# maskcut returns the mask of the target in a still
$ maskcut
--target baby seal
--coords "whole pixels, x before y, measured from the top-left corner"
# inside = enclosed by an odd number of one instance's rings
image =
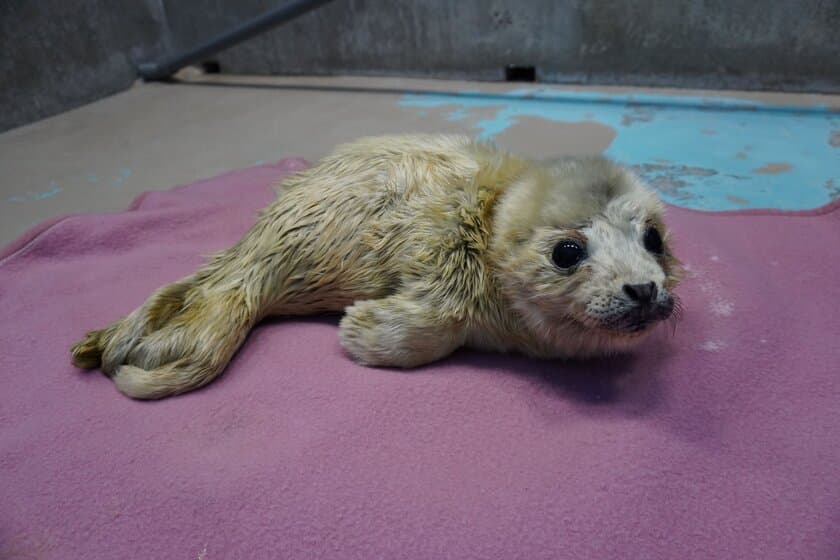
[[[191,275],[154,292],[143,305],[107,328],[90,332],[71,351],[75,366],[102,369],[126,396],[143,399],[162,398],[203,386],[220,374],[256,323],[269,315],[297,315],[344,311],[339,334],[342,346],[359,364],[411,368],[439,360],[462,346],[495,351],[514,351],[540,358],[575,358],[602,355],[630,349],[678,306],[673,291],[680,277],[680,264],[670,252],[662,205],[655,194],[630,172],[601,157],[532,161],[462,136],[393,136],[362,139],[341,147],[310,168],[284,179],[278,199],[262,211],[256,224],[237,243]]]

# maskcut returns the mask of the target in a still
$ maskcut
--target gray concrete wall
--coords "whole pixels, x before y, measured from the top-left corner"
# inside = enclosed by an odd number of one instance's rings
[[[503,80],[505,65],[534,65],[539,80],[552,82],[840,92],[840,0],[336,0],[329,5],[217,56],[224,73],[385,75],[490,80]],[[0,131],[72,108],[128,87],[134,79],[132,56],[154,54],[193,44],[275,6],[279,0],[137,0],[122,2],[103,0],[0,0]]]
[[[335,0],[335,2],[218,57],[224,72],[266,74],[323,74],[400,75],[501,80],[507,64],[533,65],[542,81],[725,88],[840,91],[840,0]],[[185,47],[212,32],[268,9],[274,2],[266,0],[194,0],[188,4],[177,0],[166,0],[167,13],[176,43]]]
[[[0,130],[5,130],[73,108],[125,89],[134,82],[136,74],[130,59],[133,52],[158,52],[166,48],[168,39],[161,0],[136,1],[82,0],[0,0]]]

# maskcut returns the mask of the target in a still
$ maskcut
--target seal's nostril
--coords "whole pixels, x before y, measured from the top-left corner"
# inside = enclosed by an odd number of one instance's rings
[[[655,282],[650,282],[646,284],[625,284],[622,289],[627,296],[633,301],[643,304],[649,303],[655,300],[658,292]]]

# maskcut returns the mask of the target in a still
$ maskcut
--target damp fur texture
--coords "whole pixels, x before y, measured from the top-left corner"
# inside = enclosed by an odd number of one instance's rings
[[[104,329],[90,332],[72,348],[73,363],[82,368],[101,368],[127,396],[145,399],[161,398],[202,387],[221,373],[257,322],[271,315],[290,316],[344,311],[339,332],[341,344],[355,361],[365,365],[410,368],[437,361],[463,346],[495,351],[514,351],[540,358],[580,358],[629,350],[677,305],[673,293],[681,267],[670,251],[660,202],[654,192],[628,171],[600,157],[534,161],[461,136],[394,136],[365,138],[340,147],[312,167],[287,178],[279,185],[279,195],[238,243],[189,276],[155,291],[140,308]],[[571,240],[585,255],[574,267],[561,268],[551,256],[557,244]],[[651,305],[660,311],[643,315],[624,286],[655,286]],[[663,248],[654,254],[645,247],[645,234],[653,226],[662,236]]]

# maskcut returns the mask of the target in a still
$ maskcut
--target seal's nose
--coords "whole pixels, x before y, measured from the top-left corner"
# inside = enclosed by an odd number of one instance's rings
[[[633,301],[637,302],[642,305],[646,305],[656,300],[657,292],[657,288],[655,282],[650,282],[646,284],[624,284],[623,289],[624,293]]]

